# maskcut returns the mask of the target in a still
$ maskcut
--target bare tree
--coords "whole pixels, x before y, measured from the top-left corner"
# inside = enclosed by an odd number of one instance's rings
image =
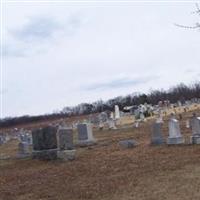
[[[193,29],[200,29],[200,19],[198,23],[197,21],[194,25],[190,26],[177,24],[175,22],[175,25],[182,28]],[[198,3],[195,4],[196,8],[196,11],[192,12],[192,14],[195,14],[199,16],[200,18],[200,7]]]

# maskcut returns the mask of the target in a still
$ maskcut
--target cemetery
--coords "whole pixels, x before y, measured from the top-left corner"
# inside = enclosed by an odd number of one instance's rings
[[[200,2],[188,1],[141,1],[131,0],[125,1],[111,0],[107,1],[97,0],[34,0],[0,0],[0,16],[1,26],[0,36],[0,93],[0,200],[200,200],[200,58],[199,53],[200,35]]]
[[[138,111],[128,114],[123,113],[116,104],[110,115],[103,113],[96,115],[84,116],[77,118],[69,118],[44,124],[35,124],[13,128],[2,129],[0,136],[0,200],[47,199],[53,200],[57,199],[62,200],[68,199],[72,200],[83,199],[99,199],[103,200],[114,199],[183,199],[181,200],[196,199],[200,196],[199,188],[200,180],[199,176],[200,170],[200,103],[190,103],[186,110],[184,105],[161,107],[163,106],[156,106],[151,108],[152,114],[145,117],[144,113],[149,105],[141,105]]]

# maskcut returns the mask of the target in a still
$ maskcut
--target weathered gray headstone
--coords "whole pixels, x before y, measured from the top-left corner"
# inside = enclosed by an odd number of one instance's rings
[[[162,123],[159,123],[157,122],[153,124],[152,131],[151,140],[151,144],[155,145],[159,145],[164,143],[164,140],[161,128],[162,127]]]
[[[57,157],[57,139],[56,135],[57,129],[54,127],[52,126],[48,126],[46,127],[34,130],[32,133],[33,143],[33,153],[32,151],[33,158],[48,160],[56,159]]]
[[[116,124],[115,126],[115,121],[111,119],[108,121],[109,130],[110,129],[117,129]]]
[[[179,122],[173,115],[169,121],[169,136],[167,140],[167,144],[171,145],[172,144],[183,144],[185,142],[183,137],[182,137],[180,129]]]
[[[87,123],[81,123],[83,124],[78,124],[77,128],[78,130],[78,144],[81,145],[90,145],[95,143],[95,138],[94,140],[92,129],[91,124]]]
[[[2,136],[0,136],[0,145],[4,144],[5,142],[5,138]]]
[[[74,149],[73,138],[73,130],[70,128],[64,127],[60,127],[58,130],[59,146],[59,150],[70,150]]]
[[[190,120],[190,126],[192,130],[191,143],[194,144],[200,144],[200,118],[195,116],[197,115],[195,114],[193,114],[193,116]]]
[[[59,149],[57,153],[58,158],[59,158],[66,161],[69,160],[74,160],[75,158],[75,154],[76,150],[74,149],[73,136],[73,129],[66,126],[62,126],[64,127],[59,127],[58,132],[58,143]]]
[[[24,142],[30,144],[32,144],[32,135],[28,133],[25,132],[21,133],[20,134],[19,139],[20,137],[20,142]]]
[[[137,144],[138,143],[134,140],[123,140],[119,142],[119,145],[123,148],[134,148]]]
[[[18,157],[22,158],[29,157],[31,154],[30,149],[30,145],[28,143],[24,142],[20,142],[18,145]]]

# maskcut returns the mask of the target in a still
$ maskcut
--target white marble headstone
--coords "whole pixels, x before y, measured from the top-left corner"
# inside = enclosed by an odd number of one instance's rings
[[[177,119],[173,118],[171,118],[169,122],[169,138],[173,138],[182,137],[180,129],[179,122]]]
[[[119,119],[120,118],[120,114],[119,107],[118,105],[115,105],[115,119]]]

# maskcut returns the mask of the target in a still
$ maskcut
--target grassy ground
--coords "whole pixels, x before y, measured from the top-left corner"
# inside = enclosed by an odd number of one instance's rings
[[[0,146],[0,154],[11,155],[12,159],[0,160],[0,200],[84,200],[88,199],[107,200],[179,200],[200,199],[200,145],[191,145],[169,146],[165,145],[156,147],[150,145],[150,131],[153,120],[152,119],[141,125],[138,129],[127,126],[117,130],[111,130],[95,131],[94,134],[98,141],[98,145],[88,148],[78,148],[76,160],[69,162],[53,161],[49,162],[27,159],[23,159],[19,160],[14,158],[17,150],[17,141],[11,141],[4,145]],[[132,139],[138,140],[139,145],[133,149],[121,149],[117,143],[123,139]],[[185,128],[185,121],[193,112],[183,113],[183,118],[180,123],[182,132],[188,142],[191,131]],[[167,136],[167,118],[166,116],[163,131],[166,138]],[[200,115],[200,109],[196,108],[199,115]]]

